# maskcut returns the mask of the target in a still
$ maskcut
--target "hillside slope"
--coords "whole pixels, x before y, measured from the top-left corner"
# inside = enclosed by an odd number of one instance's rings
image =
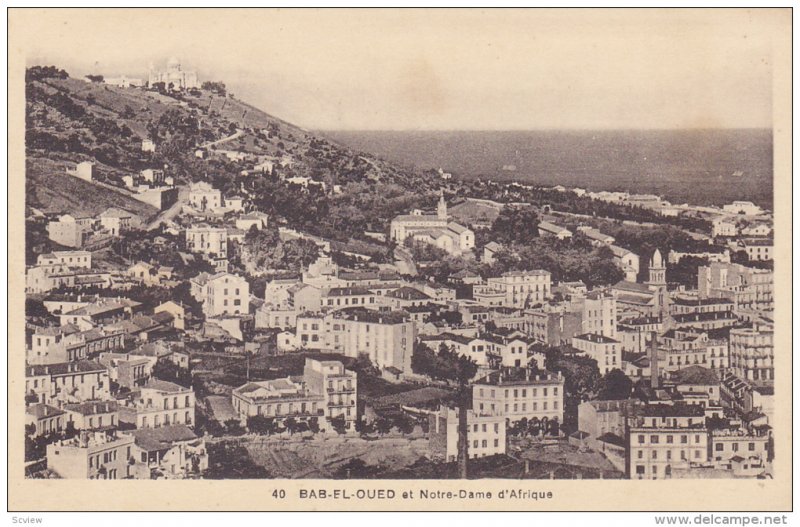
[[[140,88],[120,88],[74,79],[57,67],[32,67],[26,74],[26,139],[28,190],[27,204],[39,208],[79,212],[102,210],[110,203],[139,213],[141,205],[123,196],[86,188],[63,174],[66,166],[85,160],[96,162],[99,182],[122,188],[122,177],[149,168],[164,168],[180,185],[204,179],[227,194],[245,194],[256,208],[312,233],[345,242],[364,237],[364,230],[385,230],[391,217],[415,207],[434,205],[440,181],[432,175],[401,168],[369,154],[354,151],[270,115],[246,103],[210,90],[193,90],[181,93],[166,93]],[[276,165],[272,174],[252,176],[254,166],[265,160]],[[325,185],[305,189],[291,182],[300,176]],[[156,144],[156,152],[141,152],[142,139],[152,139]],[[207,153],[202,159],[194,154],[201,146]]]
[[[136,214],[146,220],[158,212],[154,207],[115,191],[82,180],[67,174],[65,164],[56,160],[41,158],[28,159],[26,166],[28,176],[26,198],[27,205],[46,211],[64,211],[80,215],[96,215],[110,207],[120,208]]]

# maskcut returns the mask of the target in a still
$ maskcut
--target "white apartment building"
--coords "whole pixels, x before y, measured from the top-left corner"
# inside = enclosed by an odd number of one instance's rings
[[[551,295],[551,275],[548,271],[540,270],[530,271],[509,271],[498,277],[492,277],[488,279],[488,285],[499,291],[506,292],[505,305],[509,307],[527,308],[547,300]]]
[[[189,202],[192,207],[199,211],[211,211],[223,207],[222,192],[214,188],[209,184],[205,182],[198,182],[191,185],[189,191]]]
[[[731,329],[729,340],[729,351],[730,367],[734,374],[742,379],[754,382],[754,384],[763,384],[774,381],[774,359],[773,328],[765,325],[751,328],[741,328]]]
[[[192,252],[205,254],[212,257],[227,258],[227,229],[223,228],[213,227],[203,224],[193,225],[186,229],[186,245],[188,250]]]
[[[471,459],[506,453],[506,425],[505,418],[499,413],[493,414],[470,409],[467,415],[467,455]],[[458,433],[459,409],[443,407],[429,415],[429,438],[431,454],[435,457],[442,458],[448,462],[455,461],[458,456]]]
[[[337,418],[343,418],[345,423],[345,430],[354,431],[357,418],[357,376],[355,372],[346,369],[340,361],[320,361],[306,358],[303,379],[310,392],[323,395],[326,408],[325,416],[328,421]]]
[[[616,299],[611,292],[601,291],[592,291],[585,296],[583,308],[582,327],[583,332],[600,335],[613,339],[617,339],[617,304]]]
[[[88,251],[52,251],[54,252],[41,254],[37,258],[37,266],[50,265],[61,265],[73,268],[78,268],[91,269],[92,265],[92,253]]]
[[[705,425],[704,409],[698,405],[647,405],[642,410],[641,415],[629,418],[628,442],[629,454],[628,472],[631,479],[669,479],[676,469],[685,470],[706,463],[709,457],[708,450],[708,432]]]
[[[151,378],[146,384],[141,387],[138,398],[128,401],[120,407],[120,420],[133,424],[139,429],[144,428],[155,428],[178,424],[193,426],[195,422],[195,395],[193,390],[171,382]]]
[[[733,237],[737,235],[737,227],[735,222],[722,218],[716,219],[712,222],[712,237],[718,237],[722,236],[727,237]]]
[[[218,273],[209,277],[205,283],[204,290],[203,312],[206,317],[213,317],[236,316],[249,313],[249,284],[245,278],[229,273]]]
[[[501,413],[509,424],[513,423],[525,418],[529,421],[534,419],[563,422],[564,408],[564,379],[562,375],[547,372],[532,376],[530,370],[512,370],[491,373],[475,381],[472,388],[473,408],[479,412]]]
[[[585,355],[596,360],[601,374],[604,375],[613,369],[622,369],[622,346],[620,342],[615,339],[602,335],[587,333],[588,334],[579,335],[572,338],[572,346]]]

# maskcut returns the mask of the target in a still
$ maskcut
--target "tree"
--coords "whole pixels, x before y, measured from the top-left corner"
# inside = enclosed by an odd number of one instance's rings
[[[101,83],[105,80],[103,75],[99,75],[88,74],[90,75],[86,75],[86,79],[87,79],[93,83]]]
[[[330,419],[330,423],[333,428],[338,434],[342,435],[346,433],[346,421],[344,415],[340,414]]]
[[[297,431],[297,427],[298,423],[297,420],[293,417],[289,417],[284,420],[283,424],[288,432],[293,435]]]
[[[376,431],[381,435],[384,435],[390,432],[393,426],[392,421],[387,418],[383,416],[378,416],[374,423]]]
[[[500,212],[498,216],[492,224],[491,231],[494,239],[500,243],[510,243],[514,242],[523,244],[531,242],[538,237],[538,230],[539,218],[535,209],[530,206],[505,206]]]
[[[404,413],[400,413],[395,416],[394,422],[394,427],[398,429],[403,435],[411,434],[415,428],[415,424],[413,419],[412,419]]]
[[[620,400],[629,398],[632,390],[633,382],[619,369],[615,368],[602,377],[599,382],[598,399],[605,400]]]
[[[245,431],[241,424],[239,420],[234,418],[228,420],[224,422],[225,428],[227,433],[234,436],[238,436],[243,435]]]
[[[269,418],[259,415],[249,416],[247,420],[247,429],[251,432],[263,435],[270,435],[274,433],[276,429],[276,424],[274,418]]]

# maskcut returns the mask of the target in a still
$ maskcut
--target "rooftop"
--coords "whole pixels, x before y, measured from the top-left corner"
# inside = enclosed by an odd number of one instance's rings
[[[156,451],[162,451],[171,448],[174,443],[179,442],[192,441],[198,439],[197,435],[185,425],[172,425],[155,428],[148,428],[136,430],[131,432],[135,440],[136,445],[148,452]]]
[[[178,392],[191,391],[191,388],[184,387],[175,383],[154,378],[150,378],[144,386],[141,387],[144,389],[152,389],[165,392]]]
[[[34,376],[51,375],[62,375],[72,373],[76,373],[103,372],[107,371],[106,367],[98,362],[86,360],[78,360],[80,361],[67,362],[45,365],[31,365],[26,368],[26,376],[30,377]]]
[[[590,333],[586,333],[575,337],[573,338],[578,339],[596,343],[618,343],[620,342],[614,339],[603,335]]]

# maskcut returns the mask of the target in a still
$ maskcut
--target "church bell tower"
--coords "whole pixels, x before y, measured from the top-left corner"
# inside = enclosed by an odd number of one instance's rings
[[[447,220],[448,216],[447,209],[447,205],[442,191],[440,194],[440,199],[437,206],[437,215],[438,219],[443,220]]]

